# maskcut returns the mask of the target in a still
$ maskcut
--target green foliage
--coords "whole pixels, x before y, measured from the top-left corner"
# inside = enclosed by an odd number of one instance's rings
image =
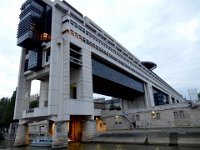
[[[116,110],[121,110],[121,107],[120,106],[116,106]]]
[[[29,107],[30,108],[37,108],[39,105],[39,101],[38,100],[34,100],[30,102]]]
[[[111,104],[109,110],[121,110],[121,107],[119,106],[114,105],[114,101],[111,101]]]
[[[198,95],[199,101],[200,99],[200,93],[199,91]]]
[[[111,104],[109,110],[115,110],[116,106],[113,104]]]
[[[16,91],[14,91],[12,96],[10,100],[10,98],[6,98],[4,97],[0,99],[0,113],[1,111],[0,116],[0,128],[10,127],[9,126],[10,122],[14,121],[13,120],[14,109],[15,103]]]

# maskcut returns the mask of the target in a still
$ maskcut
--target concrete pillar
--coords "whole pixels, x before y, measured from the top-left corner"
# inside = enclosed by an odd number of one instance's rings
[[[147,91],[148,88],[146,83],[144,83],[144,88],[145,94],[144,99],[145,97],[145,104],[147,108],[150,106],[149,96],[148,93],[148,89]]]
[[[68,123],[63,121],[59,122],[55,122],[54,127],[53,135],[52,140],[52,148],[56,148],[54,149],[60,148],[64,148],[68,147]]]
[[[91,53],[90,49],[86,48],[88,47],[83,47],[82,52],[83,50],[82,55],[82,64],[83,62],[82,66],[79,79],[79,93],[78,93],[81,99],[85,101],[91,101],[89,102],[93,103],[93,94],[92,77],[92,66]]]
[[[174,104],[172,102],[172,98],[169,94],[169,104]]]
[[[87,120],[89,121],[85,121],[83,124],[83,130],[82,137],[82,141],[87,141],[93,138],[96,132],[96,121],[94,120]]]
[[[40,109],[41,108],[45,107],[45,101],[49,102],[48,101],[48,85],[49,87],[48,81],[41,81],[40,85],[40,89],[39,104]]]
[[[25,110],[29,108],[30,93],[31,85],[31,81],[27,81],[24,75],[24,68],[25,64],[26,50],[24,49],[22,49],[21,56],[19,71],[18,80],[17,90],[15,106],[14,115],[14,119],[22,119],[23,110]]]
[[[153,92],[152,85],[148,84],[150,83],[146,83],[144,84],[145,94],[145,101],[146,107],[154,107],[155,105],[154,101]]]
[[[63,95],[62,91],[63,83],[63,72],[62,74],[63,66],[63,45],[61,37],[62,37],[62,33],[59,31],[62,31],[62,20],[63,12],[61,11],[54,5],[56,3],[54,3],[52,7],[54,7],[51,9],[55,10],[52,12],[52,32],[51,37],[52,35],[51,42],[51,57],[50,61],[49,80],[49,84],[48,103],[48,114],[51,115],[58,115],[59,118],[60,116],[59,111],[60,113],[60,111],[58,107],[63,100]]]
[[[28,140],[29,142],[28,135],[28,126],[26,125],[18,125],[15,139],[14,144],[14,146],[21,146],[28,145]]]

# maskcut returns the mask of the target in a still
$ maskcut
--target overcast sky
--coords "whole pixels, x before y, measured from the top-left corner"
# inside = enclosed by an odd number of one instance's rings
[[[181,94],[185,97],[189,98],[188,89],[196,88],[200,92],[200,11],[200,0],[68,0],[68,2],[83,14],[91,19],[126,48],[142,61],[152,61],[156,63],[158,67],[153,71],[157,74]],[[21,49],[16,46],[16,40],[17,26],[19,21],[18,17],[20,13],[20,7],[24,0],[2,0],[0,7],[0,88],[0,97],[10,97],[15,89],[17,85],[18,72]]]

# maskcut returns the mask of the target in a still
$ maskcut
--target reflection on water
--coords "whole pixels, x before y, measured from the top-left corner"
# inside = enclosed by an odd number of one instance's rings
[[[146,145],[142,145],[124,144],[115,144],[97,143],[80,143],[76,142],[78,143],[69,143],[69,147],[65,149],[72,150],[200,150],[200,147],[188,147],[168,146],[158,146]],[[34,147],[19,147],[15,148],[14,149],[13,144],[11,141],[5,142],[7,141],[0,141],[0,150],[6,149],[7,150],[35,150],[36,148]],[[37,150],[51,150],[51,148],[48,148],[38,147],[37,146]]]

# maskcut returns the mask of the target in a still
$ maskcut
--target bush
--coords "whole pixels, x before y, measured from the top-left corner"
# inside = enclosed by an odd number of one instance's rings
[[[38,100],[34,100],[32,101],[31,101],[29,105],[29,109],[32,108],[37,108],[39,105],[39,101]]]

